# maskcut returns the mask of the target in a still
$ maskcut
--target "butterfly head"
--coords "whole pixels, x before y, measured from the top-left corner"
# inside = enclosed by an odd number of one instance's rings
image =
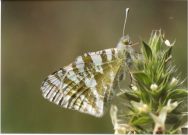
[[[127,35],[125,36],[123,36],[118,43],[116,48],[120,50],[119,51],[121,55],[121,56],[125,58],[125,64],[129,66],[130,66],[133,60],[134,54],[135,52],[133,48],[134,45],[130,39],[131,38]]]
[[[132,45],[132,41],[130,39],[129,35],[125,35],[127,36],[123,36],[120,40],[120,43],[121,41],[123,45]]]
[[[123,50],[127,48],[131,47],[132,43],[132,41],[130,39],[129,35],[125,35],[127,36],[123,36],[118,43],[117,46],[118,49],[123,49]]]

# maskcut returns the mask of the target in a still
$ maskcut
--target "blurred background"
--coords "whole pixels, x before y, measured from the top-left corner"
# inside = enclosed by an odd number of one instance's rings
[[[41,95],[40,86],[45,77],[61,67],[70,63],[78,56],[89,51],[95,51],[115,47],[122,34],[125,8],[129,7],[130,9],[126,26],[126,33],[130,35],[134,43],[143,40],[147,41],[152,30],[161,29],[165,32],[166,38],[172,41],[176,38],[176,43],[173,51],[174,57],[174,61],[182,75],[182,79],[187,76],[187,59],[186,55],[187,51],[187,1],[167,0],[152,0],[102,1],[83,1],[80,0],[76,1],[11,1],[2,1],[2,79],[1,102],[1,132],[6,133],[113,133],[113,128],[110,117],[108,112],[103,118],[97,118],[74,111],[61,108],[45,100]],[[186,87],[186,83],[183,85]]]

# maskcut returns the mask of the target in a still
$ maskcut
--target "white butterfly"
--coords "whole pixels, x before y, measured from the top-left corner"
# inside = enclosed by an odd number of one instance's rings
[[[103,116],[106,107],[111,100],[114,95],[116,86],[121,79],[125,75],[124,72],[125,69],[131,62],[134,51],[131,46],[132,42],[130,41],[129,36],[124,36],[124,28],[123,31],[123,35],[118,43],[116,48],[105,49],[100,51],[94,52],[89,52],[77,57],[74,62],[55,72],[47,77],[43,82],[41,88],[43,97],[54,103],[63,107],[75,110],[92,115],[98,117]],[[126,11],[126,16],[124,26],[125,29],[126,17],[127,19],[128,8]]]

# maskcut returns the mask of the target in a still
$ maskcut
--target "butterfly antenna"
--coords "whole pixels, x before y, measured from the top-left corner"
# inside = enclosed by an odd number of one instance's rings
[[[129,8],[126,8],[125,13],[125,17],[123,29],[123,36],[125,36],[125,27],[126,23],[129,10]]]

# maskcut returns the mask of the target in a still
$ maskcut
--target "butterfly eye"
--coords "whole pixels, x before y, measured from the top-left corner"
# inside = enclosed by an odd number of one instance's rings
[[[124,45],[131,45],[131,41],[127,40],[129,39],[124,39],[123,42]]]

